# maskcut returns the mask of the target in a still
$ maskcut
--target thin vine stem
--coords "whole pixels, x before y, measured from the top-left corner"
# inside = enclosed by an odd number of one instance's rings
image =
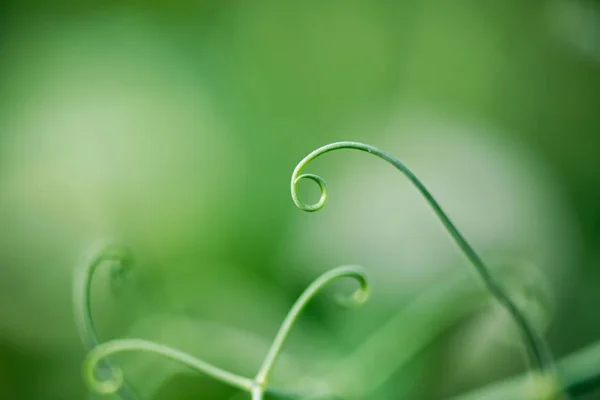
[[[86,349],[91,350],[100,344],[93,320],[91,302],[91,295],[93,278],[98,267],[106,263],[110,263],[114,273],[121,273],[133,267],[135,257],[129,248],[114,241],[105,240],[97,243],[76,267],[73,284],[73,304],[75,320],[79,335]],[[124,400],[140,399],[139,395],[125,380],[118,390],[119,396]],[[106,359],[99,366],[108,372],[114,368]]]
[[[301,174],[305,167],[313,160],[322,155],[338,149],[353,149],[363,151],[374,155],[388,162],[409,179],[426,200],[458,246],[473,265],[485,286],[489,291],[506,310],[514,321],[523,338],[530,362],[535,369],[548,373],[554,374],[553,359],[545,342],[522,312],[517,307],[494,277],[481,258],[467,241],[423,183],[414,175],[412,171],[396,158],[390,154],[376,147],[358,142],[344,141],[329,144],[319,148],[307,155],[294,169],[291,179],[291,195],[296,206],[302,210],[312,212],[320,210],[325,204],[328,198],[327,185],[324,179],[318,175],[312,174]],[[308,179],[316,182],[319,186],[321,193],[320,199],[314,204],[304,203],[300,198],[298,192],[298,184],[303,179]]]
[[[329,284],[336,280],[347,277],[356,279],[360,286],[351,297],[353,303],[360,304],[367,300],[369,291],[368,283],[363,269],[352,266],[345,266],[336,268],[321,275],[305,290],[294,304],[281,326],[256,377],[252,379],[235,374],[206,362],[181,351],[164,345],[141,339],[130,339],[114,340],[99,344],[90,318],[82,318],[81,326],[86,328],[85,332],[96,344],[89,353],[84,364],[84,378],[90,388],[100,394],[106,394],[121,393],[125,381],[122,370],[108,363],[108,357],[121,352],[144,351],[160,355],[182,363],[197,371],[251,394],[253,400],[263,400],[265,394],[271,392],[267,388],[269,376],[281,352],[282,347],[295,322],[310,300],[320,291]],[[88,264],[88,268],[82,268],[82,276],[87,277],[86,282],[90,280],[94,269],[105,257],[97,256]],[[98,369],[101,365],[109,369],[109,376],[105,379],[98,379]]]
[[[157,354],[182,363],[193,369],[239,389],[249,392],[253,389],[255,385],[253,380],[230,372],[203,361],[179,350],[170,347],[145,340],[137,339],[123,339],[106,342],[95,347],[88,355],[84,365],[84,376],[87,383],[95,392],[102,394],[111,394],[117,392],[123,384],[124,380],[122,371],[118,368],[112,367],[110,378],[103,380],[99,380],[96,373],[98,365],[108,357],[121,352],[139,351],[143,351]]]
[[[265,387],[268,381],[269,376],[277,359],[280,355],[283,344],[299,315],[314,296],[327,285],[336,280],[346,277],[354,278],[359,282],[360,286],[352,295],[352,301],[357,304],[361,304],[367,300],[369,292],[369,288],[365,273],[362,268],[351,266],[342,266],[334,269],[325,273],[315,280],[301,295],[297,300],[287,315],[281,326],[265,359],[256,377],[256,381],[260,386]]]

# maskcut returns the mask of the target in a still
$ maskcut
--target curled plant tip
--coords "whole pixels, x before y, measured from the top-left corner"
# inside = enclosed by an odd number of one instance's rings
[[[75,318],[80,336],[86,347],[90,349],[97,345],[99,342],[95,329],[92,316],[91,305],[91,288],[94,275],[98,267],[104,263],[109,263],[111,268],[111,276],[114,278],[122,277],[134,265],[134,258],[133,254],[129,248],[113,241],[102,241],[93,246],[88,253],[76,267],[74,276],[73,287],[73,302]]]
[[[296,171],[300,172],[297,167],[292,178],[292,196],[294,201],[298,208],[302,209],[303,211],[312,212],[317,211],[324,207],[328,197],[328,191],[327,184],[325,180],[319,176],[314,174],[304,174],[300,175],[296,173]],[[302,179],[308,179],[313,181],[317,183],[319,187],[321,195],[319,200],[314,204],[307,204],[301,201],[298,195],[297,191],[297,187],[299,183]]]
[[[117,393],[124,383],[123,371],[117,367],[104,368],[100,369],[95,366],[93,371],[84,373],[85,382],[91,390],[99,394],[108,395]],[[98,363],[102,361],[97,361]]]
[[[100,343],[93,320],[91,306],[91,290],[94,275],[98,267],[106,263],[111,267],[111,279],[120,279],[131,270],[135,261],[133,254],[129,248],[111,240],[103,240],[94,245],[75,269],[73,285],[73,304],[75,320],[80,338],[87,350],[91,350]],[[126,400],[141,398],[129,385],[122,381],[117,386],[120,397]],[[100,366],[98,373],[109,374],[115,379],[119,376],[119,370],[110,365],[106,360]],[[106,385],[95,387],[101,393],[111,388],[109,381]]]
[[[339,275],[335,279],[346,276],[347,277],[353,277],[358,281],[360,286],[353,292],[349,295],[338,293],[334,297],[336,304],[342,307],[351,308],[360,306],[368,300],[370,296],[370,287],[366,278],[366,275],[362,267],[348,266],[346,267],[340,267],[328,272],[336,274],[345,271],[349,274],[347,275]],[[322,277],[327,276],[326,272]],[[350,275],[351,270],[354,275]]]
[[[249,392],[254,388],[255,384],[251,379],[240,376],[224,370],[181,351],[172,348],[167,346],[144,340],[138,339],[123,339],[110,341],[97,346],[89,353],[84,365],[84,377],[86,382],[91,389],[100,394],[113,394],[120,390],[124,382],[123,374],[119,368],[111,368],[111,374],[108,378],[98,379],[98,367],[106,358],[118,353],[134,351],[143,351],[163,356],[172,360],[177,361],[195,370],[239,389]]]
[[[76,320],[80,335],[87,348],[91,349],[84,364],[84,378],[89,388],[100,394],[117,394],[125,400],[141,398],[128,386],[121,369],[112,365],[107,358],[120,352],[143,351],[160,355],[182,363],[195,370],[251,394],[253,400],[262,400],[267,392],[268,377],[281,351],[282,346],[295,321],[310,300],[324,287],[335,280],[346,277],[357,279],[360,286],[344,303],[348,305],[359,304],[367,300],[369,289],[364,271],[358,267],[339,267],[322,275],[307,288],[296,302],[286,317],[276,337],[256,378],[252,379],[234,374],[180,351],[167,346],[140,339],[131,339],[115,340],[100,344],[94,325],[91,310],[91,287],[94,274],[98,267],[104,263],[110,263],[113,278],[119,278],[131,268],[134,262],[133,254],[128,248],[113,242],[102,242],[97,245],[76,268],[73,289],[73,301]]]
[[[524,342],[530,362],[534,368],[546,372],[552,373],[554,366],[552,357],[545,342],[527,318],[518,308],[502,287],[493,276],[488,268],[480,257],[463,236],[441,207],[433,196],[420,180],[400,161],[390,154],[373,146],[357,142],[346,141],[328,144],[313,151],[300,161],[294,170],[291,179],[291,196],[296,206],[302,210],[312,212],[319,210],[324,206],[328,198],[327,185],[324,179],[317,175],[302,173],[305,167],[314,159],[329,152],[340,149],[354,149],[373,154],[389,163],[406,176],[426,200],[458,246],[473,265],[488,290],[509,314],[519,330]],[[298,184],[303,179],[308,179],[316,182],[319,186],[321,193],[320,199],[315,204],[307,204],[300,199],[298,192]]]
[[[265,390],[270,374],[281,352],[283,344],[295,322],[310,300],[320,291],[330,283],[339,279],[347,277],[356,279],[360,286],[352,295],[350,300],[344,301],[347,303],[362,303],[367,300],[369,293],[369,287],[365,272],[362,268],[353,266],[342,266],[334,269],[323,274],[312,283],[301,295],[290,310],[280,328],[268,353],[255,379],[262,389]]]
[[[335,300],[337,304],[343,307],[350,308],[357,307],[361,305],[367,301],[369,297],[370,293],[368,286],[355,291],[355,292],[349,296],[345,296],[340,294],[335,295]]]

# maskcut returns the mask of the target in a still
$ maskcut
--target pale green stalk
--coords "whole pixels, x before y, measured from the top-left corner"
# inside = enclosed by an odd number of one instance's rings
[[[489,269],[443,210],[433,196],[420,180],[400,161],[390,154],[371,145],[349,141],[343,141],[326,145],[312,152],[300,161],[293,172],[291,179],[291,195],[296,206],[302,210],[312,212],[319,210],[325,205],[328,196],[326,181],[316,174],[301,174],[305,167],[315,158],[332,151],[342,149],[354,149],[372,154],[388,162],[408,178],[426,200],[458,246],[473,265],[485,286],[494,297],[506,310],[510,315],[521,333],[530,361],[534,368],[546,374],[554,375],[553,360],[545,340],[539,334],[523,313],[517,307],[491,273]],[[319,185],[321,192],[320,199],[314,204],[306,204],[300,198],[298,192],[298,184],[303,178],[315,181]]]
[[[363,303],[368,298],[368,287],[365,274],[361,268],[348,266],[350,267],[340,267],[325,273],[316,280],[305,290],[289,312],[281,326],[267,355],[256,377],[256,381],[261,385],[265,385],[276,361],[281,352],[283,344],[296,320],[311,299],[324,287],[335,280],[345,277],[352,277],[358,280],[360,284],[360,288],[353,295],[353,300],[357,303]]]
[[[188,366],[193,369],[232,386],[242,390],[249,391],[253,388],[254,382],[250,379],[229,372],[192,356],[186,353],[167,346],[144,340],[138,339],[121,339],[106,342],[96,347],[89,353],[84,365],[84,375],[87,383],[95,392],[103,394],[111,394],[117,392],[123,384],[123,373],[117,367],[112,367],[111,378],[101,381],[97,379],[96,373],[97,365],[108,357],[122,352],[139,351],[143,351],[160,355],[179,362]]]
[[[281,352],[283,344],[295,322],[310,300],[321,290],[333,281],[346,277],[354,278],[359,282],[360,288],[354,293],[353,298],[358,304],[364,302],[368,296],[368,285],[363,270],[357,267],[346,266],[337,268],[323,274],[306,289],[295,303],[282,324],[270,349],[256,377],[252,379],[232,373],[183,352],[161,344],[139,339],[130,339],[114,340],[98,345],[89,353],[84,365],[84,373],[85,379],[90,388],[99,393],[104,394],[120,393],[124,383],[123,374],[121,370],[108,364],[110,369],[110,377],[105,379],[98,379],[98,365],[104,363],[108,357],[121,352],[142,351],[157,354],[182,363],[195,370],[251,394],[253,400],[263,400],[265,395],[268,391],[268,378]]]
[[[91,293],[93,278],[98,267],[108,263],[113,270],[113,275],[123,274],[134,265],[134,256],[130,249],[113,241],[105,240],[97,243],[76,267],[74,275],[73,288],[73,303],[75,320],[79,335],[88,352],[100,344],[93,320],[91,305]],[[141,398],[128,382],[123,382],[118,391],[119,396],[124,400],[136,400]],[[113,368],[108,361],[103,360],[99,367],[105,371],[109,371]]]

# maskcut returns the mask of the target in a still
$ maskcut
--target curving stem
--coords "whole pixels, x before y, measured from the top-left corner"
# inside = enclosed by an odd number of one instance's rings
[[[314,159],[329,152],[340,149],[354,149],[373,154],[389,163],[406,176],[423,196],[454,240],[458,246],[473,265],[485,286],[496,300],[503,306],[513,319],[521,334],[531,363],[535,369],[554,375],[554,363],[549,350],[544,340],[495,279],[488,268],[480,257],[456,227],[429,191],[417,177],[400,161],[388,153],[370,145],[351,141],[345,141],[325,145],[312,152],[300,161],[293,172],[291,179],[291,192],[292,198],[297,207],[304,211],[313,212],[322,208],[326,203],[328,194],[325,180],[318,175],[310,174],[301,174],[305,167]],[[298,192],[298,183],[303,179],[308,179],[316,182],[320,186],[321,196],[316,204],[306,204],[300,198]]]
[[[91,306],[91,288],[94,275],[98,267],[106,263],[111,263],[116,272],[123,272],[131,267],[134,263],[134,256],[130,249],[113,241],[102,241],[97,243],[75,269],[73,285],[73,303],[75,320],[79,334],[86,349],[90,350],[98,346],[100,342],[96,332],[93,320]],[[141,398],[130,385],[124,382],[118,390],[120,397],[125,400],[132,400]],[[108,361],[103,361],[100,366],[104,372],[112,370],[113,368]]]
[[[215,366],[176,349],[149,341],[140,339],[127,339],[110,341],[102,344],[98,344],[90,351],[84,364],[84,375],[86,382],[90,388],[100,394],[111,394],[121,392],[125,383],[122,371],[108,363],[107,359],[112,355],[123,352],[136,351],[144,351],[160,355],[182,363],[195,370],[251,394],[253,400],[263,400],[267,390],[268,378],[281,352],[283,344],[295,322],[310,300],[327,285],[336,280],[347,277],[356,279],[361,287],[352,294],[350,303],[361,304],[368,299],[369,289],[365,273],[360,267],[345,266],[336,268],[323,274],[312,283],[302,294],[294,304],[281,326],[256,377],[252,379],[235,374]],[[88,331],[94,339],[93,328]],[[104,370],[97,370],[100,365],[104,366]],[[98,372],[104,372],[100,380]],[[89,322],[91,327],[91,318]]]
[[[144,340],[138,339],[123,339],[106,342],[96,347],[89,353],[84,365],[84,376],[89,387],[98,393],[103,394],[109,394],[116,393],[123,385],[123,374],[120,369],[112,366],[110,377],[104,380],[99,380],[96,373],[97,366],[108,357],[117,353],[133,351],[144,351],[160,355],[182,363],[195,370],[205,374],[239,389],[249,392],[253,389],[254,383],[251,379],[237,375],[196,358],[184,352],[171,348],[167,346]]]
[[[360,286],[351,296],[351,300],[356,304],[361,304],[367,300],[369,293],[369,287],[365,273],[362,268],[353,266],[343,266],[334,269],[323,274],[312,283],[301,295],[294,304],[282,324],[255,379],[258,386],[252,400],[261,400],[268,382],[269,376],[280,353],[285,340],[299,315],[314,296],[325,287],[334,281],[345,277],[354,278],[359,282]]]

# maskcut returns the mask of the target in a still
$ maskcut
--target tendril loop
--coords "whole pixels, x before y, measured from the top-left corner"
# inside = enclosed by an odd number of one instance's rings
[[[357,280],[360,286],[351,296],[347,304],[362,304],[368,299],[369,291],[369,287],[365,272],[362,268],[353,266],[342,266],[334,269],[323,274],[318,278],[302,293],[289,312],[281,326],[267,355],[257,375],[256,380],[262,385],[266,385],[270,373],[281,351],[283,344],[299,315],[314,296],[325,287],[334,281],[346,277],[353,278]]]
[[[253,386],[252,380],[232,373],[196,358],[186,353],[167,346],[144,340],[138,339],[122,339],[106,342],[96,347],[89,353],[84,365],[84,376],[86,381],[90,388],[100,394],[111,394],[117,392],[122,386],[124,382],[123,375],[120,369],[113,367],[109,378],[103,380],[99,380],[97,374],[97,367],[108,357],[122,352],[139,351],[144,351],[160,355],[165,357],[182,363],[195,370],[205,374],[239,389],[249,391]]]
[[[89,388],[100,394],[112,394],[117,392],[121,395],[126,383],[121,369],[113,366],[108,362],[108,358],[118,353],[136,351],[143,351],[163,356],[181,363],[199,372],[251,394],[253,400],[262,400],[267,392],[268,378],[280,354],[284,343],[291,329],[301,313],[312,298],[333,281],[346,277],[356,279],[359,284],[359,288],[353,292],[349,299],[344,299],[346,305],[352,305],[361,304],[367,300],[369,293],[369,288],[366,276],[362,268],[351,266],[345,266],[333,269],[323,274],[310,284],[296,301],[284,320],[268,352],[262,365],[254,379],[246,378],[215,366],[176,349],[149,341],[140,339],[130,339],[114,340],[101,344],[97,343],[89,353],[84,364],[84,378]],[[92,274],[95,267],[83,269],[85,273]],[[85,264],[93,266],[97,265],[100,261]],[[100,260],[104,257],[98,256],[92,260]],[[98,341],[94,334],[93,339]],[[90,275],[87,280],[92,280]]]
[[[97,243],[76,267],[73,285],[73,303],[75,318],[79,335],[86,349],[90,350],[99,345],[100,341],[96,332],[91,310],[91,293],[93,278],[98,267],[106,263],[111,265],[111,279],[118,279],[124,276],[133,266],[135,261],[133,253],[129,248],[114,241],[102,241]],[[120,370],[113,367],[108,361],[104,361],[99,364],[98,373],[104,375],[108,373],[112,377],[110,381],[102,382],[91,381],[96,384],[93,388],[100,393],[105,393],[115,387],[122,399],[127,400],[139,399],[140,397],[130,385],[126,383]]]
[[[327,186],[326,181],[321,177],[317,175],[313,174],[303,174],[298,176],[293,180],[292,187],[292,193],[293,199],[296,205],[301,209],[305,211],[312,212],[317,211],[324,207],[328,197]],[[320,197],[316,204],[307,204],[303,202],[300,198],[298,194],[298,184],[302,179],[306,179],[311,180],[317,183],[319,187],[320,191]]]
[[[101,369],[98,368],[99,364],[105,363],[105,360],[93,360],[94,364],[93,367],[85,367],[86,371],[84,375],[85,381],[90,388],[90,389],[99,394],[108,395],[116,393],[121,389],[124,384],[124,378],[122,370],[118,367],[112,366],[108,369],[105,368]],[[101,378],[97,377],[102,374]],[[87,371],[88,368],[91,370]]]
[[[509,314],[521,333],[530,361],[534,368],[544,372],[554,374],[554,365],[552,357],[545,341],[534,328],[527,318],[518,308],[502,287],[495,279],[488,268],[480,257],[463,236],[441,207],[433,196],[420,180],[400,161],[390,154],[373,146],[357,142],[345,141],[328,144],[313,151],[300,161],[294,170],[291,179],[291,196],[296,206],[305,211],[316,211],[323,207],[327,199],[326,183],[320,176],[311,174],[302,174],[305,167],[314,159],[329,152],[340,149],[353,149],[373,154],[391,164],[411,181],[428,203],[461,250],[473,265],[484,284],[493,297],[498,301]],[[318,183],[321,189],[321,199],[316,204],[310,205],[303,202],[300,198],[298,192],[298,182],[305,177]]]
[[[111,276],[117,279],[125,274],[133,265],[135,260],[133,254],[130,249],[122,245],[112,241],[102,241],[92,248],[76,268],[75,273],[75,278],[73,284],[73,302],[75,318],[80,336],[85,346],[90,349],[98,344],[99,342],[92,316],[91,303],[91,291],[93,278],[98,267],[105,263],[110,263],[111,267]]]

